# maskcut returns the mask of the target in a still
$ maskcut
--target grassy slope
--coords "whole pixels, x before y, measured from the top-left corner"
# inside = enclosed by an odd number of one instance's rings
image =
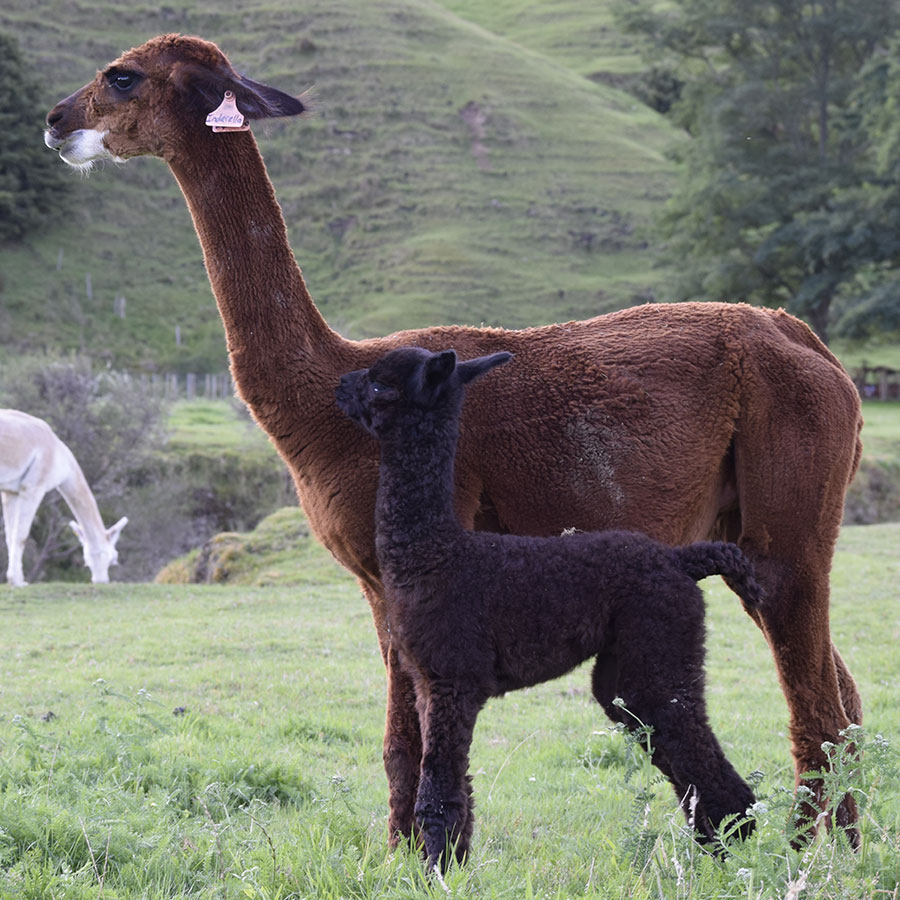
[[[490,4],[477,0],[438,0],[442,6],[498,35],[534,50],[581,75],[601,77],[636,71],[642,67],[641,59],[633,38],[621,35],[616,28],[613,15],[613,5],[608,3],[592,4],[590,16],[585,16],[585,5],[577,0],[494,0]]]
[[[352,580],[335,568],[292,588],[44,585],[18,592],[0,587],[0,610],[7,625],[0,644],[0,897],[116,898],[419,898],[447,896],[438,884],[427,885],[415,860],[386,852],[386,792],[380,749],[384,696],[383,669],[366,606]],[[622,737],[610,733],[589,694],[586,667],[550,684],[491,702],[479,719],[471,760],[478,816],[471,865],[447,880],[453,897],[763,898],[791,896],[790,884],[806,871],[803,897],[857,899],[895,896],[900,877],[900,789],[896,754],[886,759],[869,750],[861,786],[870,801],[859,855],[827,842],[815,845],[803,858],[789,849],[782,834],[792,782],[783,702],[763,638],[717,579],[708,581],[709,695],[713,725],[739,771],[762,770],[762,826],[757,836],[722,862],[707,858],[683,836],[670,790],[643,767],[632,773]],[[881,732],[897,747],[896,695],[900,687],[900,621],[896,599],[898,525],[845,529],[834,569],[833,634],[861,687],[870,735]]]
[[[273,459],[278,459],[277,453],[265,434],[245,412],[239,402],[196,399],[178,401],[171,406],[168,422],[170,433],[167,446],[173,452],[205,452],[211,455],[226,452],[233,452],[266,454]]]
[[[669,190],[672,170],[660,153],[672,136],[666,123],[625,95],[582,78],[583,64],[569,65],[463,18],[472,10],[447,8],[427,0],[393,0],[375,5],[358,0],[313,0],[300,8],[287,0],[226,1],[180,0],[157,10],[149,5],[81,4],[42,0],[0,10],[0,28],[19,37],[27,59],[44,68],[52,61],[53,85],[43,79],[49,103],[78,86],[121,50],[165,30],[198,33],[220,42],[240,69],[291,91],[313,86],[319,112],[308,120],[271,124],[256,129],[289,223],[291,238],[315,296],[330,321],[353,336],[430,323],[451,321],[520,325],[595,313],[636,301],[661,274],[652,271],[639,229]],[[18,248],[0,248],[3,283],[0,344],[78,347],[122,365],[220,366],[225,362],[221,332],[186,209],[163,163],[138,159],[123,169],[108,167],[76,186],[74,212]],[[572,10],[555,28],[558,38],[587,33],[584,22],[607,21],[606,10],[576,16]],[[113,315],[115,295],[127,297],[125,319]],[[175,325],[181,326],[182,346],[175,346]],[[93,298],[87,297],[85,277],[90,272]]]

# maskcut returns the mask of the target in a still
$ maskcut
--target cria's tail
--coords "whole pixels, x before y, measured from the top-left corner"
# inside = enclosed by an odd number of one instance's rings
[[[731,589],[740,596],[746,606],[757,607],[764,598],[764,591],[756,579],[752,565],[736,544],[723,542],[697,542],[692,544],[674,549],[676,557],[683,571],[696,581],[714,574],[722,575]]]

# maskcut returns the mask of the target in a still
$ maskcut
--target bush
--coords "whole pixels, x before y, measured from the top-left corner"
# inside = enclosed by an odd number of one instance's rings
[[[860,464],[860,468],[849,488],[846,498],[844,524],[872,524],[881,522],[900,521],[900,464],[891,461],[876,459],[868,459],[864,457]]]

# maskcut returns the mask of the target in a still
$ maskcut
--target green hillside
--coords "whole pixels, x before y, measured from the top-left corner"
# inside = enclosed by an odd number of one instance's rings
[[[454,322],[523,325],[588,315],[633,303],[647,296],[661,277],[641,229],[670,189],[672,169],[661,153],[674,136],[667,123],[627,95],[590,79],[604,66],[619,72],[635,64],[629,44],[612,33],[608,5],[551,4],[559,13],[550,32],[526,2],[503,3],[485,20],[478,4],[421,0],[314,0],[301,6],[287,0],[174,0],[157,9],[149,4],[73,3],[64,0],[19,0],[0,11],[0,30],[19,38],[24,57],[38,70],[48,106],[78,87],[123,50],[165,30],[197,34],[217,41],[241,71],[295,93],[311,88],[317,110],[311,118],[261,125],[255,129],[288,221],[290,237],[314,296],[331,324],[354,337],[433,323]],[[47,347],[79,349],[126,368],[221,369],[225,364],[224,339],[186,207],[164,163],[140,158],[123,167],[105,166],[85,180],[72,172],[74,200],[58,219],[20,245],[0,247],[0,352]],[[44,109],[35,115],[35,141],[40,142]]]
[[[478,0],[439,0],[441,5],[463,18],[479,25],[497,35],[534,50],[581,75],[599,80],[615,80],[616,76],[636,72],[640,67],[640,59],[635,49],[635,37],[622,35],[616,28],[613,15],[613,4],[607,1],[591,4],[589,8],[580,0],[493,0],[489,3]]]

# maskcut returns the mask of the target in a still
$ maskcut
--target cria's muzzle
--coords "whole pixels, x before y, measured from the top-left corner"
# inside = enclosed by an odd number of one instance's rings
[[[339,384],[335,391],[336,403],[342,411],[356,422],[368,430],[371,429],[371,415],[365,403],[366,389],[366,370],[358,370],[342,376]]]

